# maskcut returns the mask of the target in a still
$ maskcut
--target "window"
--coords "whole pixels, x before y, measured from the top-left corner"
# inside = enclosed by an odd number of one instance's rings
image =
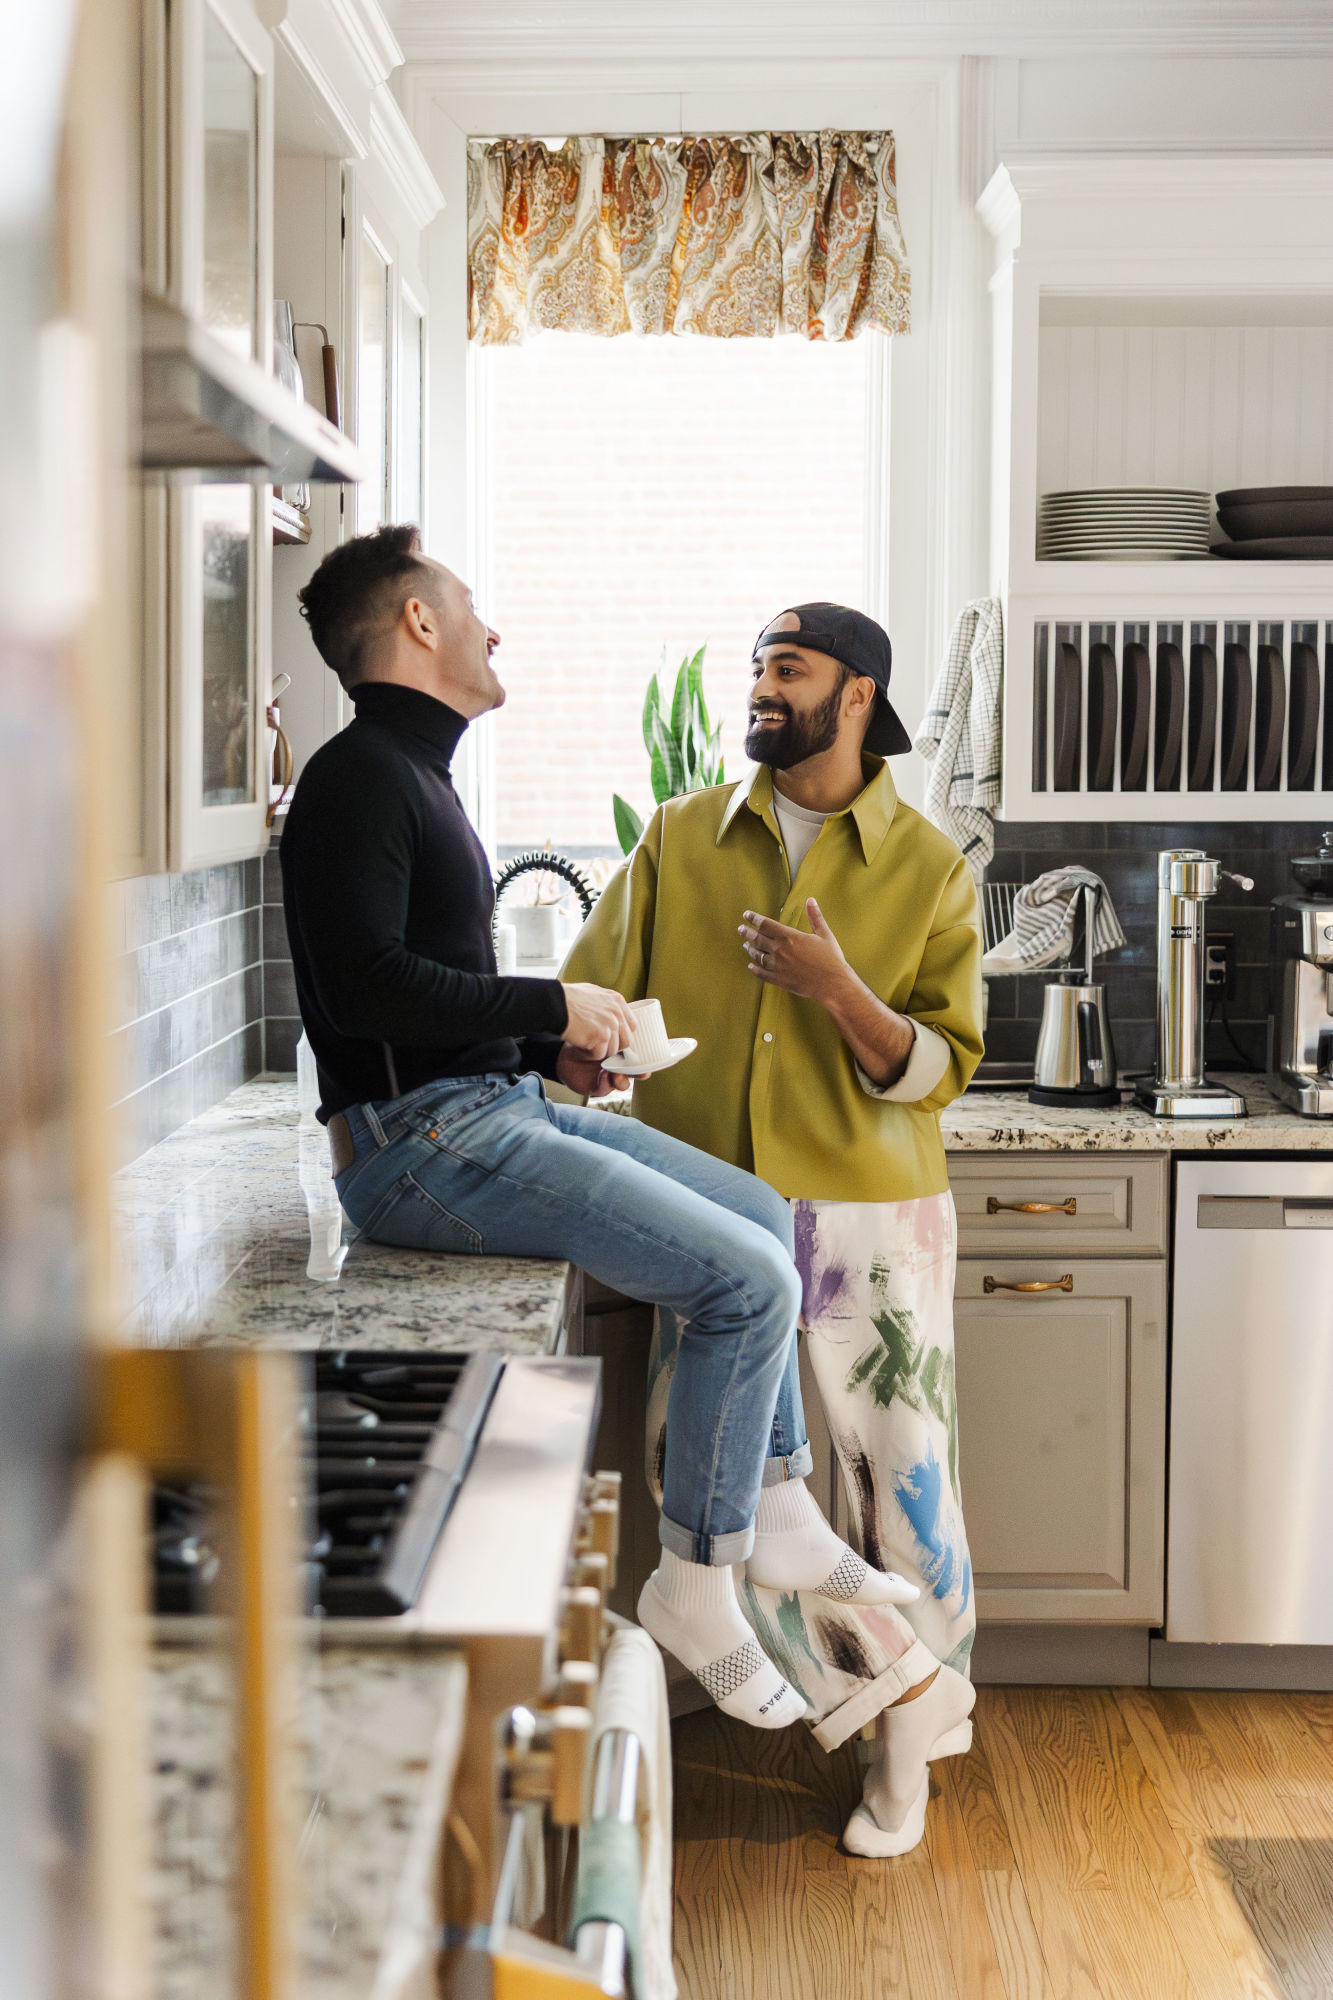
[[[884,359],[878,336],[828,346],[791,339],[602,339],[556,332],[518,348],[488,348],[479,353],[482,435],[489,440],[482,480],[486,552],[482,608],[503,639],[496,663],[509,697],[494,726],[497,841],[502,851],[546,841],[581,856],[616,854],[610,796],[619,790],[645,817],[653,801],[639,726],[645,688],[665,648],[668,673],[706,641],[706,691],[715,722],[722,721],[728,776],[743,773],[743,724],[753,642],[765,622],[787,605],[815,598],[865,604],[867,472],[871,373]]]

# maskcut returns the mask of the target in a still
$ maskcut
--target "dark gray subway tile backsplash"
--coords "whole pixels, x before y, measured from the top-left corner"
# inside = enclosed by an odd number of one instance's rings
[[[296,1050],[301,1030],[282,902],[282,884],[278,839],[276,835],[262,863],[264,972],[264,1010],[266,1029],[266,1069],[280,1072],[296,1070]]]
[[[180,875],[141,878],[116,885],[115,1035],[120,1155],[129,1160],[261,1071],[293,1072],[301,1029],[283,913],[277,835],[264,857]],[[1269,992],[1269,903],[1296,886],[1288,861],[1318,846],[1318,827],[1306,822],[1202,823],[1164,826],[1107,822],[1029,823],[1000,821],[989,880],[1021,883],[1064,863],[1086,865],[1106,880],[1128,940],[1125,948],[1097,962],[1106,986],[1120,1071],[1150,1069],[1154,1052],[1157,851],[1196,845],[1256,882],[1249,896],[1228,881],[1208,907],[1208,935],[1230,934],[1234,940],[1235,988],[1208,1023],[1207,1060],[1216,1069],[1265,1066]],[[988,1056],[1026,1062],[1034,1053],[1047,973],[989,981]]]
[[[1231,935],[1234,941],[1235,991],[1215,1006],[1207,1028],[1206,1059],[1215,1069],[1265,1068],[1269,995],[1269,906],[1274,896],[1296,891],[1289,858],[1318,848],[1318,829],[1312,822],[1234,822],[1157,825],[1116,822],[999,822],[988,880],[1021,883],[1061,865],[1084,865],[1105,879],[1127,938],[1126,947],[1097,961],[1097,973],[1106,988],[1118,1065],[1122,1072],[1150,1069],[1154,1058],[1156,969],[1156,855],[1169,847],[1198,847],[1220,860],[1224,867],[1254,879],[1254,891],[1248,894],[1226,879],[1206,910],[1207,936]],[[1034,1054],[1048,972],[990,980],[987,1055],[1000,1061],[1028,1061]]]
[[[114,963],[117,1149],[121,1160],[130,1160],[264,1068],[264,1022],[261,863],[254,859],[181,874],[136,878],[113,885]]]

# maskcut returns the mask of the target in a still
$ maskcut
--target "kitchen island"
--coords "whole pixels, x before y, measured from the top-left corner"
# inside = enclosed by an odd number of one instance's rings
[[[294,1079],[263,1078],[240,1089],[120,1171],[113,1192],[124,1336],[129,1344],[459,1350],[551,1355],[563,1349],[579,1304],[578,1275],[562,1262],[511,1258],[463,1258],[353,1243],[335,1283],[310,1280],[307,1191],[327,1169],[327,1137],[298,1120]],[[467,1673],[461,1654],[447,1645],[376,1643],[370,1631],[357,1645],[318,1643],[305,1652],[295,1746],[304,1774],[304,1824],[300,1839],[302,1992],[314,2000],[394,2000],[432,1992],[437,1854],[465,1721]],[[227,1667],[212,1632],[185,1638],[179,1618],[153,1648],[149,1700],[154,1846],[152,1887],[156,2000],[220,2000],[233,1989],[231,1722]]]
[[[307,1275],[310,1240],[306,1189],[320,1186],[330,1195],[327,1138],[321,1127],[299,1125],[295,1079],[265,1077],[245,1085],[119,1172],[112,1188],[125,1338],[135,1345],[220,1344],[290,1348],[351,1347],[457,1349],[546,1354],[561,1352],[576,1299],[569,1266],[559,1261],[503,1257],[470,1258],[353,1242],[336,1283],[312,1281]]]
[[[307,1808],[297,1847],[302,1916],[297,1935],[302,1994],[316,2000],[402,2000],[432,1992],[436,1854],[461,1745],[467,1669],[459,1654],[333,1645],[309,1652],[302,1662],[302,1704],[293,1747],[306,1778]],[[235,1852],[234,1792],[227,1778],[233,1741],[229,1663],[215,1642],[154,1646],[149,1691],[154,1847],[152,1884],[154,2000],[225,2000],[237,1990],[232,1881]]]

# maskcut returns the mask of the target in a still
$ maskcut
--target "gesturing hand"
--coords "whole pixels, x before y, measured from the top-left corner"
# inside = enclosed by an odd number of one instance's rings
[[[805,904],[813,932],[806,933],[748,911],[738,931],[750,961],[749,971],[764,982],[828,1005],[848,979],[849,970],[843,951],[813,898]]]

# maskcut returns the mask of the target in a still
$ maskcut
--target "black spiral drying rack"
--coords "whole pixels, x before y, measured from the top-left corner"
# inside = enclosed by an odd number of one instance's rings
[[[567,857],[554,852],[539,850],[528,850],[514,858],[503,867],[495,881],[495,914],[493,918],[493,930],[499,919],[499,904],[504,891],[522,875],[530,872],[551,873],[565,881],[579,898],[584,919],[588,917],[597,899],[597,892],[577,865]]]

